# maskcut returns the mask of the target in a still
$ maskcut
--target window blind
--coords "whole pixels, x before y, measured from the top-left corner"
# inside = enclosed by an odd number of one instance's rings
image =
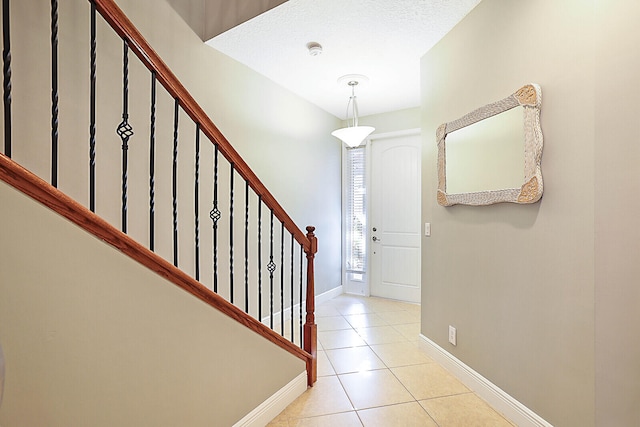
[[[352,273],[364,273],[366,266],[366,185],[365,162],[365,147],[358,147],[347,150],[347,182],[346,231],[346,271]]]

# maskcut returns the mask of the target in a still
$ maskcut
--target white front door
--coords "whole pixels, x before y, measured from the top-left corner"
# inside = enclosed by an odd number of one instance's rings
[[[421,139],[419,134],[371,139],[371,209],[368,233],[370,245],[370,294],[376,296],[412,302],[420,302],[421,260]]]

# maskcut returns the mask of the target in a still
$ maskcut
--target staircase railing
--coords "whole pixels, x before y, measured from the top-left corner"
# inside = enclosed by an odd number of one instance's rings
[[[59,175],[58,0],[51,0],[51,129],[50,182],[46,181],[12,160],[13,145],[12,124],[12,68],[10,0],[2,0],[3,50],[4,152],[0,156],[0,179],[42,203],[180,287],[305,361],[309,386],[316,381],[316,328],[314,316],[314,259],[318,244],[312,226],[302,232],[185,88],[113,0],[90,0],[90,76],[88,141],[84,148],[88,154],[88,207],[78,202],[57,188],[63,182]],[[121,123],[114,127],[121,143],[120,164],[101,166],[120,169],[120,189],[117,201],[120,205],[120,230],[98,214],[97,201],[103,194],[96,167],[101,160],[96,149],[102,142],[97,134],[98,108],[104,109],[97,99],[98,15],[112,28],[122,41],[122,100]],[[156,180],[160,177],[157,163],[158,149],[157,111],[161,106],[157,83],[171,96],[173,114],[171,166],[171,228],[165,241],[170,240],[172,247],[165,259],[158,253],[160,236],[165,237],[156,219],[160,205]],[[148,157],[143,159],[129,154],[129,144],[134,135],[129,108],[129,50],[148,70],[151,84],[147,136],[149,145]],[[148,166],[148,214],[144,220],[131,221],[129,210],[130,169],[132,164]],[[181,132],[186,126],[178,120],[186,115],[195,127],[193,143],[194,157],[187,166],[180,162]],[[211,264],[204,269],[200,219],[204,212],[211,220]],[[148,244],[142,244],[131,237],[131,231],[141,235],[138,225],[145,222]],[[184,184],[179,173],[184,168],[191,169],[194,179],[192,184]],[[211,182],[203,182],[201,161],[209,160]],[[186,192],[189,196],[192,226],[184,225]],[[180,235],[188,226],[194,243],[186,249]],[[186,273],[179,254],[186,251],[192,274]],[[211,142],[214,148],[205,153],[200,143],[203,138]],[[211,198],[204,203],[204,187],[211,190]],[[229,197],[220,196],[226,187]]]

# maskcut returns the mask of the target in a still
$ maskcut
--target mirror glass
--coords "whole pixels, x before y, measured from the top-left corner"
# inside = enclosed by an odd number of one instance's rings
[[[474,110],[455,120],[441,125],[436,132],[438,151],[438,181],[437,202],[444,207],[458,204],[471,205],[487,205],[504,202],[524,204],[537,202],[542,197],[543,189],[541,162],[543,139],[540,123],[541,93],[540,86],[532,83],[522,87],[508,97]]]
[[[447,135],[446,160],[447,193],[463,193],[485,191],[496,189],[518,188],[522,185],[524,176],[524,143],[523,112],[521,107],[517,107],[462,128]]]

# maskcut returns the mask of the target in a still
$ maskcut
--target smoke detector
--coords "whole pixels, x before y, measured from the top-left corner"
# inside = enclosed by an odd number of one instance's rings
[[[311,56],[317,56],[321,54],[323,50],[322,46],[319,43],[315,42],[308,42],[306,46]]]

